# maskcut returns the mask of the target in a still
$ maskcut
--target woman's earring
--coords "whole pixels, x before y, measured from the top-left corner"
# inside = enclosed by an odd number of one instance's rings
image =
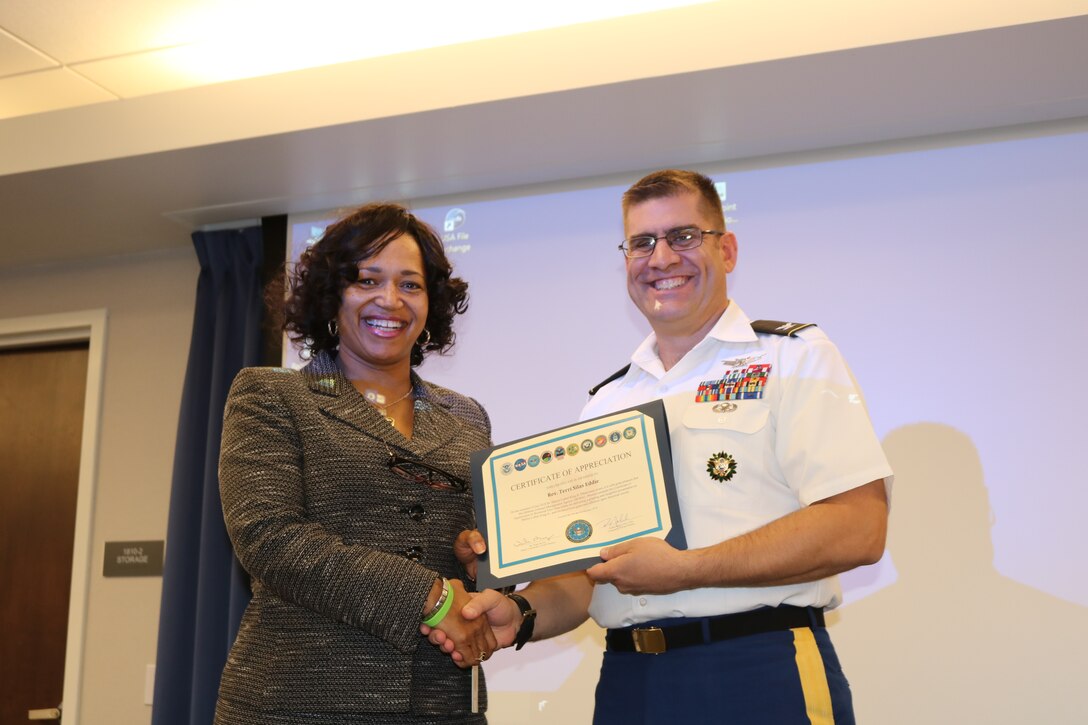
[[[417,344],[420,346],[421,350],[426,348],[426,346],[430,343],[431,339],[431,334],[428,328],[425,327],[422,334],[417,338]]]
[[[327,324],[329,334],[333,337],[338,337],[339,333],[338,322],[334,319],[330,319]]]

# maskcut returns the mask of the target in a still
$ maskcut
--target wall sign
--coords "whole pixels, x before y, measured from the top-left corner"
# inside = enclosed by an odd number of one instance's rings
[[[103,575],[108,577],[159,576],[163,574],[164,541],[105,542]]]

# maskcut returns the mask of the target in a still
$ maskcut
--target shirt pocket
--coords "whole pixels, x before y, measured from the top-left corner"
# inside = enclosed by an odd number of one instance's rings
[[[695,431],[720,431],[751,435],[760,432],[767,425],[770,415],[770,407],[761,401],[740,401],[735,403],[730,402],[716,403],[698,403],[690,406],[684,412],[682,421],[685,428]],[[736,409],[728,410],[734,404]],[[720,407],[717,412],[714,407]]]
[[[752,530],[762,523],[755,511],[766,494],[765,487],[772,427],[771,408],[761,400],[698,403],[691,405],[683,412],[680,429],[673,438],[675,466],[678,472],[678,496],[688,534],[688,546],[702,546],[722,540],[721,532],[731,532],[730,537]],[[736,409],[728,410],[735,403]]]

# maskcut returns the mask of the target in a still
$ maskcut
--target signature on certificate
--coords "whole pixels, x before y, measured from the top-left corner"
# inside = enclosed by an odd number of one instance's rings
[[[532,549],[544,546],[549,546],[555,543],[557,536],[553,535],[541,536],[537,536],[521,537],[513,542],[513,545],[519,549]]]
[[[599,527],[606,531],[612,531],[628,527],[633,524],[628,513],[625,513],[603,518],[599,523]]]

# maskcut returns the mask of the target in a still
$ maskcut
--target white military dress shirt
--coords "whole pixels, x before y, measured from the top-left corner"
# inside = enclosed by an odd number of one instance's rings
[[[808,505],[881,478],[891,487],[892,473],[870,421],[859,388],[837,348],[818,327],[808,327],[792,336],[754,333],[748,316],[732,301],[708,335],[667,372],[658,355],[654,333],[633,353],[628,373],[599,390],[582,410],[583,420],[657,399],[663,399],[669,426],[678,499],[688,548],[706,547],[746,533]],[[713,587],[660,595],[622,595],[612,584],[596,584],[590,608],[591,615],[601,627],[616,628],[660,618],[709,616],[783,604],[832,608],[842,601],[837,576],[813,582],[771,587]]]

